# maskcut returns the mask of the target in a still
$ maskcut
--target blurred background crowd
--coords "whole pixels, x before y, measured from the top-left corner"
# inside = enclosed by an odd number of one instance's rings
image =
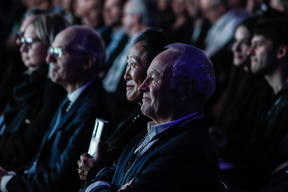
[[[104,88],[110,95],[116,107],[116,117],[115,124],[122,121],[137,108],[138,104],[126,100],[126,82],[123,77],[125,72],[128,54],[138,34],[146,29],[153,28],[160,29],[177,42],[193,45],[203,50],[210,58],[214,66],[216,77],[216,90],[206,106],[205,111],[211,127],[210,132],[219,156],[220,166],[224,178],[228,178],[229,182],[244,187],[250,184],[235,176],[235,171],[230,172],[230,168],[247,161],[247,149],[257,134],[257,130],[269,108],[273,92],[263,76],[252,74],[246,52],[250,48],[253,32],[253,28],[260,19],[277,17],[284,18],[288,16],[288,0],[282,0],[138,0],[8,0],[1,0],[0,13],[0,114],[4,113],[7,107],[14,107],[8,104],[14,94],[13,89],[26,77],[32,73],[33,69],[25,60],[25,54],[34,41],[23,37],[27,24],[38,15],[50,13],[58,14],[65,18],[70,25],[85,25],[93,28],[102,36],[106,49],[106,59],[99,75]],[[50,44],[53,40],[43,40],[38,37],[40,41]],[[45,63],[45,56],[43,58],[40,63]],[[63,91],[59,89],[59,94],[64,95]]]

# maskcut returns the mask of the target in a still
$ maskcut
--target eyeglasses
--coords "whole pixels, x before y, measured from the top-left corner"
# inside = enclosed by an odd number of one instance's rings
[[[40,42],[40,40],[35,38],[29,37],[21,37],[20,40],[21,46],[23,44],[27,46],[29,48],[36,42]]]
[[[17,45],[21,45],[21,37],[23,37],[24,33],[23,31],[20,31],[15,34],[16,43]]]
[[[57,58],[55,59],[60,59],[62,55],[63,51],[63,48],[60,47],[54,48],[51,46],[48,48],[48,55],[53,55],[53,57]]]
[[[57,47],[55,48],[51,46],[48,49],[47,53],[48,55],[52,55],[54,58],[59,59],[62,57],[64,51],[65,52],[71,52],[83,54],[89,54],[93,55],[97,57],[97,54],[91,52],[91,54],[89,50],[69,50],[69,51],[61,47]]]

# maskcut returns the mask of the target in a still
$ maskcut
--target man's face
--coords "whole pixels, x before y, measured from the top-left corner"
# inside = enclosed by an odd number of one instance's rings
[[[132,35],[134,31],[133,28],[134,24],[134,20],[133,18],[134,14],[131,13],[130,9],[132,8],[132,4],[131,1],[128,0],[124,5],[122,21],[122,24],[125,31],[128,35]]]
[[[273,48],[273,44],[272,40],[267,39],[263,36],[259,35],[255,35],[252,39],[252,43],[250,51],[251,69],[252,72],[258,74],[262,74],[264,75],[270,73],[273,69],[277,63],[277,57],[276,52]]]
[[[118,24],[121,24],[122,9],[120,0],[106,0],[104,5],[103,16],[104,21],[105,25],[110,26]]]
[[[164,51],[154,58],[151,64],[148,69],[146,78],[139,88],[140,91],[143,92],[143,97],[142,101],[143,101],[141,108],[142,113],[147,116],[154,120],[158,123],[160,123],[164,121],[171,116],[175,102],[175,94],[170,92],[170,81],[172,74],[172,65],[173,63],[171,58],[175,52],[169,51]]]
[[[82,22],[83,24],[91,27],[96,29],[100,27],[102,23],[101,24],[102,18],[102,2],[99,0],[95,0],[93,1],[89,1],[84,5],[82,17]]]
[[[62,53],[61,56],[56,54],[49,53],[48,54],[46,58],[46,61],[49,65],[49,75],[52,81],[58,83],[62,85],[72,84],[76,82],[81,78],[81,74],[83,71],[83,56],[84,56],[83,52],[77,51],[74,47],[76,46],[75,43],[71,42],[71,37],[73,37],[73,32],[66,30],[64,30],[57,35],[51,47],[55,49],[60,48]]]
[[[221,10],[221,6],[219,5],[213,5],[212,1],[210,0],[200,0],[199,3],[200,8],[204,16],[213,24],[221,17],[223,11]]]

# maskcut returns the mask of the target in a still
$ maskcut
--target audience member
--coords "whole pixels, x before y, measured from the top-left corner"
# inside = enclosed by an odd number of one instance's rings
[[[133,102],[142,103],[142,93],[138,89],[140,85],[146,77],[146,71],[152,60],[157,54],[164,50],[164,46],[169,44],[171,41],[169,37],[165,33],[158,31],[154,29],[148,29],[139,35],[134,42],[134,44],[129,53],[128,58],[126,69],[124,76],[127,86],[126,90],[126,94],[127,100]],[[137,135],[142,131],[146,130],[146,126],[149,118],[144,116],[141,112],[139,107],[137,110],[119,125],[114,133],[105,141],[104,146],[104,153],[105,166],[112,165],[112,163],[118,159],[127,143],[133,139]],[[79,169],[79,175],[82,179],[86,178],[87,172],[88,170],[90,176],[95,176],[98,171],[99,166],[99,162],[93,159],[87,157],[87,153],[83,155],[81,155],[81,159],[78,163]],[[90,172],[91,166],[92,164],[93,168]]]
[[[81,16],[81,20],[82,24],[93,28],[97,30],[104,26],[102,14],[103,6],[103,0],[80,0],[80,5],[82,2],[82,8],[83,8]]]
[[[20,50],[23,62],[27,70],[25,76],[20,83],[13,87],[13,94],[5,109],[4,113],[0,118],[0,165],[7,169],[12,169],[16,170],[31,162],[38,150],[43,137],[47,130],[58,105],[66,93],[64,89],[47,78],[48,74],[48,67],[45,61],[47,54],[48,47],[51,41],[58,33],[69,25],[65,19],[59,15],[42,15],[35,18],[28,23],[31,17],[28,18],[23,25],[27,24],[21,39],[21,45]]]
[[[167,31],[171,29],[171,26],[174,20],[174,15],[171,8],[171,0],[156,0],[157,8],[157,18],[155,23],[155,27],[160,28],[158,29],[162,29],[166,31]]]
[[[204,41],[207,34],[209,27],[210,29],[210,24],[208,20],[204,17],[200,9],[200,5],[199,4],[200,0],[185,0],[185,5],[189,16],[192,20],[192,21],[191,25],[193,26],[193,30],[191,34],[190,33],[190,38],[189,40],[191,44],[201,49],[204,49]]]
[[[56,37],[48,51],[48,55],[45,59],[49,65],[49,75],[52,81],[62,85],[68,93],[67,98],[61,103],[50,124],[50,128],[44,137],[37,155],[33,164],[23,174],[19,173],[15,174],[7,172],[1,167],[1,191],[73,191],[78,190],[81,185],[76,171],[78,157],[88,149],[89,144],[94,125],[95,118],[102,118],[112,122],[110,107],[111,103],[102,87],[101,82],[98,77],[98,72],[105,59],[105,48],[104,43],[99,34],[91,28],[82,26],[72,26],[60,32]]]
[[[105,42],[106,46],[106,56],[105,65],[103,71],[104,75],[111,66],[113,61],[118,54],[124,49],[125,45],[127,42],[128,38],[124,30],[121,22],[124,3],[127,1],[125,0],[106,0],[104,4],[103,15],[105,27],[104,27],[99,31],[103,38]]]
[[[116,104],[117,109],[119,112],[119,120],[123,120],[134,111],[137,106],[137,104],[127,101],[125,89],[126,85],[126,81],[122,78],[125,71],[125,67],[127,62],[127,56],[129,51],[133,44],[133,42],[139,33],[144,30],[153,25],[154,21],[154,13],[155,9],[152,9],[154,5],[154,1],[148,0],[144,1],[140,0],[128,0],[124,5],[123,16],[122,23],[125,31],[129,38],[129,39],[124,48],[118,56],[114,59],[112,64],[103,80],[103,86],[107,92],[111,93],[112,97]]]
[[[232,47],[233,55],[233,65],[230,74],[228,87],[226,91],[225,97],[221,111],[218,111],[219,117],[216,124],[225,135],[217,134],[218,130],[214,128],[211,133],[213,138],[218,142],[219,154],[221,159],[220,164],[221,173],[228,180],[230,184],[236,186],[242,184],[242,179],[237,177],[236,172],[246,156],[245,155],[247,149],[252,141],[252,133],[259,124],[267,109],[273,93],[271,88],[265,80],[263,76],[252,74],[250,68],[250,61],[247,54],[251,46],[251,41],[253,34],[253,28],[261,17],[255,16],[243,20],[237,27],[234,36],[234,43]]]
[[[30,9],[25,13],[23,21],[19,29],[17,29],[17,32],[13,32],[13,29],[6,43],[6,53],[7,61],[3,61],[3,65],[6,65],[5,69],[2,69],[4,73],[0,77],[0,111],[3,112],[5,107],[12,96],[13,87],[22,80],[23,74],[26,69],[24,65],[21,56],[21,52],[19,51],[19,47],[21,44],[21,37],[23,36],[24,32],[24,31],[27,26],[37,15],[44,14],[48,13],[48,12],[41,9],[35,7]]]
[[[174,21],[170,29],[171,32],[179,42],[185,43],[189,43],[190,42],[190,38],[193,28],[192,21],[188,14],[186,6],[185,0],[172,0],[171,4],[172,10],[173,15],[174,13]]]
[[[252,39],[252,45],[249,52],[251,61],[251,70],[253,73],[263,75],[274,92],[274,96],[269,109],[262,123],[253,135],[254,141],[249,149],[249,158],[244,164],[248,171],[245,175],[253,177],[250,188],[254,190],[262,187],[268,177],[271,176],[277,167],[288,160],[287,141],[287,130],[288,102],[287,98],[288,88],[288,61],[287,57],[288,43],[287,32],[288,34],[288,21],[286,17],[284,18],[278,18],[264,20],[256,25],[253,38]]]
[[[205,44],[204,49],[207,54],[211,59],[214,65],[216,77],[216,82],[217,86],[213,96],[210,100],[207,106],[207,114],[209,111],[209,118],[211,122],[215,122],[215,116],[217,114],[219,103],[223,97],[223,92],[227,86],[228,80],[228,76],[230,69],[233,56],[232,52],[230,47],[233,39],[234,30],[241,20],[246,16],[246,12],[241,12],[230,9],[229,8],[227,0],[200,0],[200,7],[203,14],[209,21],[211,24],[204,42]]]
[[[52,0],[52,9],[51,11],[56,14],[60,14],[68,20],[71,24],[75,24],[76,20],[76,18],[74,16],[74,11],[72,5],[72,1],[74,0]]]
[[[215,79],[213,66],[208,57],[200,50],[192,46],[178,43],[169,45],[166,50],[157,55],[153,60],[148,69],[146,78],[139,88],[143,95],[141,110],[143,114],[151,118],[154,121],[148,123],[147,130],[133,139],[126,147],[121,155],[116,167],[115,172],[107,175],[112,169],[102,169],[98,174],[93,182],[87,184],[81,191],[85,191],[87,186],[90,191],[188,191],[218,191],[218,168],[216,156],[213,150],[208,132],[208,125],[201,111],[207,100],[212,94],[215,88]]]

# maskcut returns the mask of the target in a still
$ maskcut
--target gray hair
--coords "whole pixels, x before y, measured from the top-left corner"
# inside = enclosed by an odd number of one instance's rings
[[[33,19],[29,24],[29,25],[33,25],[35,29],[35,31],[40,41],[50,44],[52,44],[56,35],[61,31],[69,26],[70,26],[70,24],[63,16],[56,14],[42,14]]]
[[[86,52],[94,56],[95,56],[96,60],[95,70],[97,70],[97,71],[102,67],[103,67],[106,56],[106,51],[105,44],[101,36],[97,31],[90,27],[86,26],[82,26],[78,25],[80,26],[73,26],[77,31],[75,38],[76,41],[77,39],[77,43],[75,43],[76,46],[72,48],[85,52]]]
[[[198,106],[203,107],[213,93],[216,85],[215,80],[215,75],[213,65],[208,56],[201,50],[191,45],[180,43],[173,43],[166,46],[167,50],[171,50],[176,52],[172,68],[172,78],[170,82],[171,89],[184,92],[192,88],[193,94],[192,99],[196,100]]]
[[[154,24],[155,16],[156,6],[155,1],[151,0],[130,0],[131,2],[131,8],[129,11],[129,13],[133,14],[135,13],[140,14],[142,21],[142,23],[148,25],[148,26],[152,26]]]

